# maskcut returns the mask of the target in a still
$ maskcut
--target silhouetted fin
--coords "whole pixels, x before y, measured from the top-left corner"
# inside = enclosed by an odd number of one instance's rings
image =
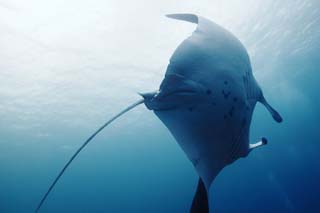
[[[179,20],[187,21],[192,23],[196,23],[197,25],[198,21],[198,16],[193,14],[167,14],[166,16],[169,18],[171,18]]]
[[[95,132],[86,140],[83,144],[72,156],[63,168],[50,186],[49,188],[38,205],[38,206],[35,212],[38,212],[44,202],[49,194],[52,190],[58,181],[64,173],[68,167],[76,157],[86,146],[96,135],[111,123],[125,113],[136,107],[144,102],[144,99],[141,99],[128,107],[110,119]]]
[[[191,205],[190,213],[209,213],[209,208],[207,192],[206,188],[201,178],[199,178],[197,190],[195,195],[193,199],[192,206]]]
[[[249,144],[249,151],[251,151],[256,148],[260,147],[267,144],[268,142],[266,138],[264,137],[262,137],[261,140],[256,143],[252,144]]]
[[[261,103],[265,106],[270,113],[274,119],[275,121],[279,123],[283,121],[283,120],[280,114],[270,105],[269,104],[263,96],[262,97],[259,101]]]

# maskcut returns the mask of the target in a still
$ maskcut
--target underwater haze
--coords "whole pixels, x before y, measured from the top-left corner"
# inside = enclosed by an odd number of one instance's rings
[[[11,0],[0,0],[0,208],[0,212],[7,213],[34,212],[43,195],[66,162],[91,134],[107,120],[121,110],[140,98],[137,92],[148,92],[158,89],[171,55],[178,45],[194,31],[196,25],[165,18],[166,13],[193,13],[207,18],[229,30],[244,44],[250,56],[254,75],[261,86],[267,99],[283,116],[284,122],[277,125],[261,104],[257,104],[250,130],[250,142],[257,142],[262,135],[268,138],[268,145],[254,151],[248,157],[243,158],[228,166],[221,172],[211,186],[209,198],[211,212],[220,213],[249,212],[276,212],[315,213],[320,212],[320,174],[319,143],[320,101],[319,89],[320,75],[320,0],[225,0],[174,1],[120,0],[31,0],[27,1]],[[198,176],[192,165],[165,126],[153,113],[141,105],[123,116],[100,133],[74,161],[48,197],[40,212],[188,212],[197,186]]]

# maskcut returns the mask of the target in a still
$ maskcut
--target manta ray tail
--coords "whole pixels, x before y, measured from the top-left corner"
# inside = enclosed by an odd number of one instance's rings
[[[111,123],[122,115],[139,105],[143,103],[144,103],[144,99],[142,99],[138,101],[129,106],[116,115],[110,119],[103,125],[90,136],[82,145],[72,156],[69,160],[65,165],[53,182],[50,186],[46,193],[44,195],[37,207],[36,211],[34,212],[38,212],[41,207],[45,201],[47,197],[54,187],[65,171],[72,162],[77,156],[86,146],[96,135]]]
[[[261,103],[265,106],[270,113],[276,122],[277,121],[279,123],[283,121],[283,120],[280,114],[270,105],[269,104],[263,96],[262,96],[260,100],[258,101]]]
[[[201,178],[199,178],[197,190],[195,195],[193,199],[192,206],[191,205],[190,213],[209,213],[209,208],[207,192],[206,188]]]

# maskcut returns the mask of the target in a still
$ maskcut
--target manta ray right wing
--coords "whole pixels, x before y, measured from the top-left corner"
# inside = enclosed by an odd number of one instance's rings
[[[275,121],[279,123],[281,123],[283,120],[280,114],[269,104],[263,96],[262,97],[259,101],[259,102],[263,104],[270,113]]]

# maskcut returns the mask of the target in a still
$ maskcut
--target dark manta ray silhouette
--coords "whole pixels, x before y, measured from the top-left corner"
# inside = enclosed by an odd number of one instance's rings
[[[198,187],[191,206],[191,212],[209,212],[208,199],[208,193],[211,183],[223,168],[241,157],[245,157],[254,149],[267,143],[265,138],[254,144],[249,144],[249,130],[253,111],[257,102],[262,103],[268,110],[277,122],[281,123],[282,119],[278,112],[269,105],[264,97],[261,89],[253,76],[249,57],[246,50],[239,40],[229,32],[216,24],[202,17],[191,14],[172,14],[167,17],[182,20],[198,24],[197,28],[193,34],[181,43],[172,56],[159,90],[155,92],[141,94],[143,98],[122,111],[111,119],[101,127],[77,150],[58,175],[43,197],[36,210],[38,211],[57,182],[70,164],[85,146],[105,127],[122,115],[140,104],[144,103],[148,109],[153,110],[162,122],[166,125],[189,159],[193,164],[199,176]]]

